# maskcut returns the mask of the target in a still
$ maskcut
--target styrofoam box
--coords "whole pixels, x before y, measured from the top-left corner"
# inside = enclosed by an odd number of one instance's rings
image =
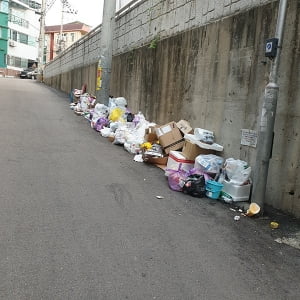
[[[222,191],[230,196],[234,202],[244,201],[248,201],[250,196],[251,184],[244,185],[240,186],[232,184],[229,182],[225,180],[223,183],[223,187]]]
[[[186,159],[183,155],[182,152],[176,151],[170,151],[167,163],[166,171],[165,170],[165,175],[168,176],[170,172],[167,171],[168,169],[171,170],[178,170],[178,169],[181,163],[181,169],[187,171],[193,168],[194,166],[195,161]]]

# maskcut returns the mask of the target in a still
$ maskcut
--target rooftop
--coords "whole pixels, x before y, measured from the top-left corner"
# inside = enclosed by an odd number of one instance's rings
[[[68,24],[63,24],[63,29],[62,29],[64,32],[69,31],[80,31],[86,33],[90,32],[91,30],[91,26],[90,26],[78,21],[74,21],[76,22],[66,23]],[[60,32],[61,25],[53,25],[49,26],[45,26],[45,33],[53,33]]]

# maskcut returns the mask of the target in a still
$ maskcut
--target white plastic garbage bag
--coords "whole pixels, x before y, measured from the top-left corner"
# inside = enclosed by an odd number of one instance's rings
[[[130,129],[125,125],[127,124],[122,124],[116,129],[115,134],[115,139],[113,143],[115,144],[119,144],[123,145],[126,141],[126,135],[129,134]]]
[[[107,117],[108,115],[108,113],[109,111],[107,106],[103,104],[98,103],[95,105],[94,112],[95,113],[99,115],[101,116],[99,117]]]
[[[89,98],[89,94],[86,93],[80,96],[80,110],[84,112],[88,109]]]
[[[229,180],[229,182],[235,185],[242,185],[247,182],[250,178],[251,172],[251,167],[249,167],[248,163],[244,161],[231,158],[228,158],[225,162],[225,167],[226,175]]]
[[[127,100],[123,97],[119,97],[115,98],[115,101],[114,101],[117,107],[126,107],[127,105]]]
[[[112,136],[112,132],[110,128],[106,127],[104,127],[104,128],[100,130],[100,134],[104,137],[107,137]]]
[[[109,98],[109,102],[108,106],[110,110],[116,107],[126,108],[127,106],[127,100],[123,97],[119,97],[115,98]]]
[[[107,118],[108,114],[108,107],[103,104],[97,103],[93,111],[92,119],[91,121],[91,125],[94,129],[95,124],[97,123],[98,119],[103,118]]]

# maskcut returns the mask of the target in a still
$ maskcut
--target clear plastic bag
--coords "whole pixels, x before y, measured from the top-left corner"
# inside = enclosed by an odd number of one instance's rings
[[[205,173],[209,173],[218,174],[223,164],[224,159],[223,158],[212,154],[207,154],[209,155],[200,155],[196,157],[195,162],[195,168],[197,168],[205,172]]]
[[[201,142],[209,144],[213,144],[214,142],[214,133],[211,131],[210,131],[203,129],[199,128],[195,128],[194,133],[195,136],[197,140],[201,141]]]

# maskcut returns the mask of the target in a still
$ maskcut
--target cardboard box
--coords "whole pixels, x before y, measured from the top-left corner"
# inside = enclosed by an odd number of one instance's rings
[[[184,134],[188,134],[193,132],[193,129],[188,121],[184,120],[180,120],[180,121],[176,123],[176,124],[180,131]]]
[[[160,144],[165,152],[165,153],[169,154],[171,150],[178,150],[182,148],[184,143],[184,140],[182,135],[175,122],[171,122],[167,124],[156,128],[156,133],[158,137]]]
[[[161,157],[154,157],[146,155],[144,155],[143,158],[144,162],[157,165],[167,165],[168,157],[169,156]]]
[[[147,142],[153,143],[159,140],[158,139],[155,129],[157,128],[155,127],[150,127],[146,129],[145,132],[144,140]]]
[[[195,144],[190,141],[186,140],[183,147],[182,153],[185,158],[191,160],[195,160],[196,157],[201,154],[215,154],[215,151],[213,150],[208,149],[204,149]]]
[[[194,167],[194,165],[195,161],[186,159],[183,155],[182,152],[176,151],[170,151],[169,158],[168,158],[166,170],[165,175],[167,176],[169,175],[169,171],[167,170],[178,170],[180,165],[180,169],[183,170],[188,171]]]

